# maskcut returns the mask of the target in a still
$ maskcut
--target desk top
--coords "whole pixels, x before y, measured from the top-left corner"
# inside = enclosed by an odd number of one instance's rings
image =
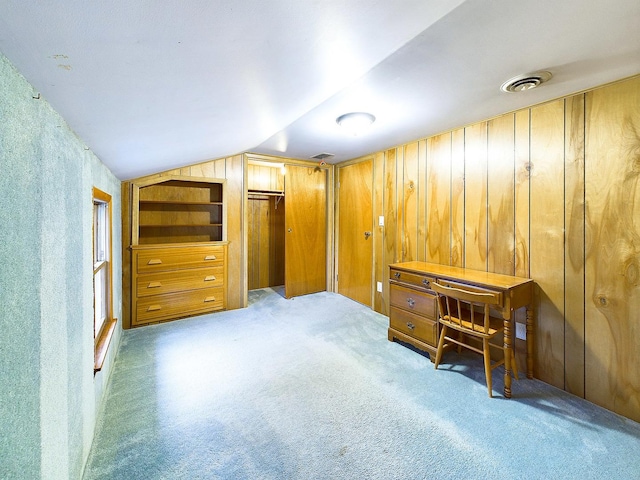
[[[416,261],[391,264],[390,268],[432,276],[437,279],[450,281],[504,292],[501,304],[502,315],[508,320],[511,316],[511,311],[530,304],[533,299],[533,280],[531,279],[500,274],[457,267]]]
[[[415,261],[405,262],[392,264],[388,266],[395,269],[417,272],[467,283],[494,288],[509,290],[528,283],[533,283],[532,279],[488,272],[458,267]]]

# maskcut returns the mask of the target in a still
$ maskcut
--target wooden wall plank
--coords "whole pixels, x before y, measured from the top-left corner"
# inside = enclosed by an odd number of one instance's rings
[[[385,223],[384,231],[383,260],[384,277],[383,286],[384,299],[386,300],[382,307],[382,313],[388,315],[389,283],[388,285],[389,272],[388,265],[399,261],[397,240],[398,220],[396,189],[396,149],[390,149],[385,152],[384,167],[384,173],[383,204]]]
[[[416,252],[416,259],[419,261],[425,261],[426,257],[426,237],[427,215],[426,209],[428,196],[427,183],[427,143],[425,139],[418,142],[418,196],[417,200],[418,206],[418,226]]]
[[[514,137],[515,117],[513,113],[490,120],[487,125],[488,157],[487,167],[488,229],[488,252],[487,267],[490,272],[515,275],[515,205],[514,198],[515,194],[514,173],[515,166],[514,145]]]
[[[122,258],[121,262],[122,270],[122,327],[128,330],[131,326],[131,252],[130,247],[132,244],[132,231],[131,233],[132,217],[131,205],[132,199],[132,187],[130,182],[124,181],[121,185],[121,218],[122,234]]]
[[[228,289],[227,308],[232,309],[246,307],[246,293],[248,286],[246,274],[246,249],[244,245],[244,221],[246,198],[245,190],[244,155],[237,155],[232,157],[228,157],[225,162],[227,197],[227,238],[229,242],[228,249]]]
[[[515,276],[529,278],[530,274],[529,254],[530,248],[530,109],[515,112],[514,141],[514,151],[515,157],[514,176],[515,190],[514,194],[515,208],[514,228],[515,242]],[[515,338],[517,361],[519,370],[526,371],[526,340]],[[523,308],[515,312],[514,321],[526,326],[526,312]],[[535,328],[527,334],[534,335]]]
[[[464,231],[465,225],[465,130],[462,128],[452,131],[451,187],[451,265],[460,267],[464,267],[465,239]]]
[[[270,261],[269,270],[270,273],[269,286],[284,286],[284,273],[285,265],[284,261],[285,249],[285,201],[284,197],[275,198],[271,196],[270,203],[270,250],[269,257]]]
[[[247,267],[248,289],[251,290],[259,288],[259,263],[258,259],[259,251],[259,243],[255,240],[259,238],[259,216],[257,213],[259,210],[258,204],[261,200],[249,198],[247,209],[247,235],[248,239],[247,246]]]
[[[585,393],[586,399],[640,422],[640,370],[637,359],[640,346],[640,227],[640,76],[630,80],[586,93],[585,195],[586,199],[586,324],[585,334],[587,357],[585,367]]]
[[[531,200],[530,211],[532,228],[530,233],[531,241],[530,261],[531,275],[536,281],[536,307],[538,320],[535,331],[536,359],[534,367],[534,376],[560,388],[564,388],[564,191],[564,102],[560,100],[539,106],[531,109],[530,140],[531,163],[530,196]]]
[[[388,284],[388,273],[384,261],[384,252],[385,226],[379,226],[379,217],[385,215],[384,206],[385,152],[379,152],[373,156],[373,207],[374,229],[374,276],[376,283],[380,281],[383,286],[383,292],[379,292],[375,288],[374,301],[374,311],[381,313],[387,314],[387,305],[386,298],[384,294],[384,286]]]
[[[487,122],[481,122],[465,128],[465,259],[465,268],[487,271],[487,169]]]
[[[451,163],[451,132],[427,139],[427,145],[429,161],[427,167],[427,187],[429,191],[429,198],[427,208],[428,225],[427,230],[427,261],[440,264],[449,265],[451,256],[450,239],[451,209],[450,179]]]
[[[258,280],[259,288],[264,288],[270,286],[270,244],[271,234],[269,212],[270,214],[270,198],[258,202],[258,219],[259,223],[258,246],[259,255],[258,256]]]
[[[585,340],[584,336],[585,320],[584,301],[585,297],[584,242],[584,173],[585,169],[584,158],[584,94],[565,98],[565,225],[566,231],[565,256],[565,390],[584,398],[584,378]]]
[[[405,221],[404,202],[404,147],[395,148],[396,168],[396,183],[395,187],[396,199],[396,216],[397,220],[396,227],[396,235],[395,244],[397,249],[398,261],[404,261],[405,254],[404,235],[404,231],[403,229]]]
[[[530,159],[530,109],[516,111],[515,118],[514,140],[515,164],[515,243],[515,275],[527,278],[530,276],[530,264],[529,260],[530,242],[530,172],[531,168]]]
[[[402,185],[403,199],[402,197],[403,208],[402,241],[403,261],[410,261],[417,260],[418,217],[418,201],[419,193],[418,186],[419,182],[418,173],[418,142],[414,142],[404,146],[403,164],[403,181]]]

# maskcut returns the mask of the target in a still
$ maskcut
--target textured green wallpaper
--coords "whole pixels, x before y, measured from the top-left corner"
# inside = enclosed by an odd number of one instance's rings
[[[120,335],[119,327],[105,369],[93,378],[92,229],[92,187],[96,186],[113,197],[114,301],[115,316],[121,318],[121,279],[120,182],[83,143],[43,98],[38,98],[37,93],[4,57],[0,54],[0,305],[0,421],[0,479],[49,478],[80,479],[93,436],[96,415]]]

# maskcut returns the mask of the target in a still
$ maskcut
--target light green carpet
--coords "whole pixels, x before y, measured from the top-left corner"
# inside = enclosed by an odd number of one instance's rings
[[[513,399],[502,399],[502,371],[494,371],[494,399],[487,396],[481,357],[469,354],[448,353],[437,372],[428,358],[387,340],[388,319],[344,297],[327,292],[286,300],[269,289],[250,292],[250,308],[125,331],[85,473],[84,479],[499,479],[541,479],[640,478],[640,425],[535,380],[513,381]]]

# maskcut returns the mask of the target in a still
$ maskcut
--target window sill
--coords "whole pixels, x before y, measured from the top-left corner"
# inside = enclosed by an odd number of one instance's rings
[[[101,370],[104,363],[109,346],[115,330],[117,319],[111,319],[106,321],[102,330],[95,344],[94,369],[94,374]]]

